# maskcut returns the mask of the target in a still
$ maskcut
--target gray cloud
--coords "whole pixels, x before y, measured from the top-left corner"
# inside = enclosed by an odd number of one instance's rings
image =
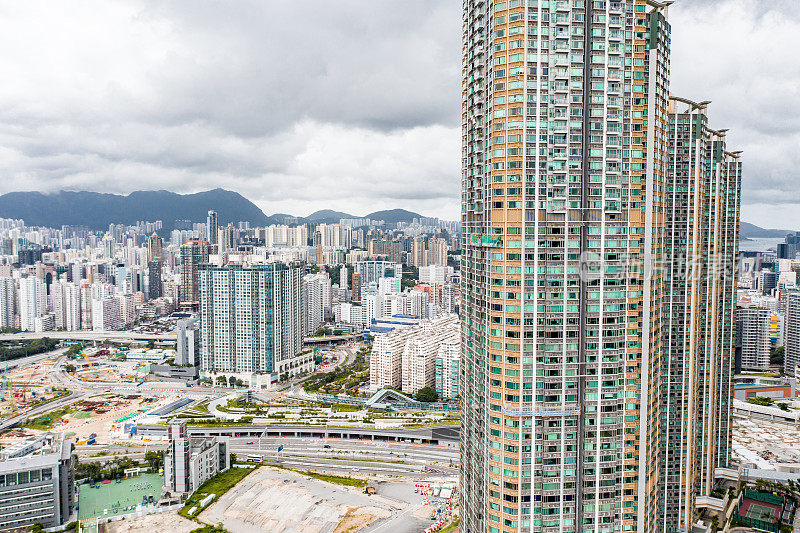
[[[220,186],[237,190],[267,210],[304,214],[326,206],[359,214],[378,208],[402,207],[451,218],[458,217],[460,152],[460,2],[412,0],[396,3],[343,0],[305,0],[301,2],[102,0],[56,3],[35,1],[0,4],[0,151],[0,191],[82,189],[116,192],[161,188],[187,192]],[[760,205],[771,203],[800,204],[794,181],[799,158],[800,64],[790,53],[800,45],[800,23],[792,0],[754,2],[747,0],[682,0],[669,9],[673,33],[672,79],[675,94],[711,101],[712,125],[730,128],[731,148],[745,150],[744,219],[765,225],[771,224]]]

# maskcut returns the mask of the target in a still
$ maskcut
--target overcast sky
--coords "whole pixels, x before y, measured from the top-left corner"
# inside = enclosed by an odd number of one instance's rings
[[[459,212],[460,126],[460,1],[406,0],[399,2],[332,0],[221,2],[67,1],[0,2],[0,193],[16,190],[87,190],[125,193],[146,188],[191,192],[217,187],[237,190],[269,213],[282,212],[303,215],[329,207],[361,215],[377,209],[400,207],[455,220]],[[743,220],[769,227],[800,227],[800,190],[796,176],[800,163],[800,58],[800,20],[794,0],[680,0],[669,12],[673,29],[672,92],[696,100],[711,100],[712,128],[729,128],[729,148],[744,150]]]

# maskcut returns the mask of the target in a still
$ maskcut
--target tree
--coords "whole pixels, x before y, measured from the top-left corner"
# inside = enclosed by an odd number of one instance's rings
[[[783,365],[784,363],[785,348],[782,346],[770,349],[770,364],[777,365]]]
[[[69,373],[74,373],[76,370],[76,366],[71,364],[68,364],[64,366],[64,370]]]
[[[229,385],[230,387],[234,387],[236,384],[236,379],[234,376],[230,376],[228,380]]]
[[[216,380],[218,385],[220,385],[224,386],[227,382],[225,376],[218,376]]]
[[[416,395],[416,399],[421,402],[434,402],[438,399],[438,395],[434,388],[430,387],[423,387],[418,391]]]
[[[157,451],[147,451],[145,454],[144,459],[153,472],[157,472],[161,468],[163,467],[164,462],[164,458],[162,453]]]

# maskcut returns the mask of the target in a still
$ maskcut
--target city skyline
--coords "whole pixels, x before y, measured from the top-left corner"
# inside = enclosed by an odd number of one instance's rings
[[[69,10],[30,2],[4,11],[0,24],[7,54],[0,54],[0,64],[12,80],[0,93],[0,133],[5,149],[5,175],[0,191],[78,189],[112,192],[165,188],[182,193],[211,188],[222,182],[253,200],[268,213],[291,211],[301,215],[326,207],[355,213],[367,203],[376,209],[398,207],[453,220],[458,213],[458,154],[459,26],[432,21],[459,20],[459,4],[408,2],[401,7],[372,5],[365,11],[357,2],[338,3],[335,12],[323,3],[309,3],[303,23],[321,35],[287,51],[279,46],[295,33],[284,7],[273,14],[257,6],[232,3],[224,5],[226,24],[210,24],[223,8],[212,5],[191,12],[180,4],[162,6],[140,3],[73,4]],[[686,98],[712,100],[711,119],[722,128],[731,128],[731,140],[748,154],[749,168],[743,184],[743,219],[766,228],[775,216],[799,227],[800,223],[792,181],[797,134],[789,122],[796,112],[795,70],[776,66],[781,57],[771,36],[777,33],[793,38],[798,22],[788,1],[765,4],[740,0],[679,1],[669,8],[678,29],[673,37],[673,90]],[[278,81],[299,70],[303,85],[292,84],[293,97],[283,96]],[[353,88],[347,81],[361,65],[370,65],[366,81]],[[281,28],[262,32],[280,19]],[[103,32],[75,30],[104,26]],[[327,188],[328,181],[336,179],[338,188]],[[783,96],[777,105],[773,88]],[[33,52],[41,61],[25,60]],[[253,58],[252,50],[266,51]]]

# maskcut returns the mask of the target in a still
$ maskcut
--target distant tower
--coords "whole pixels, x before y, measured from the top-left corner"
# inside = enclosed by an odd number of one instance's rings
[[[157,233],[153,233],[148,240],[148,261],[152,261],[157,258],[160,258],[162,255],[163,242],[161,238]]]
[[[206,239],[209,243],[214,244],[218,244],[218,216],[216,211],[210,210],[208,212],[206,228]]]

